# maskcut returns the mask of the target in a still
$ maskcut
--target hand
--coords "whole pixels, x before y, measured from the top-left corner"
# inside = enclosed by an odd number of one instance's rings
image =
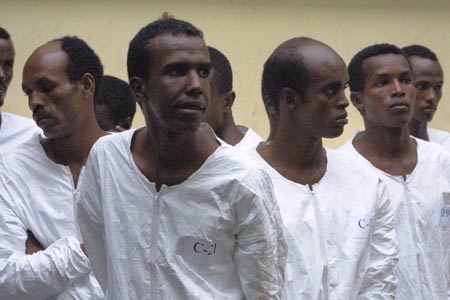
[[[45,249],[40,243],[34,235],[30,230],[27,230],[27,234],[28,236],[25,245],[25,253],[28,255],[32,254]]]
[[[81,245],[80,243],[80,247],[86,256],[87,256],[87,252],[84,244],[83,242]]]

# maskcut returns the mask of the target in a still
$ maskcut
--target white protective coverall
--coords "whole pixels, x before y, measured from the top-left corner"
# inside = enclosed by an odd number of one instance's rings
[[[326,172],[319,182],[311,187],[294,182],[284,177],[272,167],[253,149],[248,153],[259,162],[271,177],[284,224],[284,229],[288,245],[288,256],[286,268],[286,284],[283,293],[283,300],[309,300],[328,299],[332,300],[373,299],[395,299],[396,281],[394,270],[398,260],[398,253],[394,225],[394,217],[391,203],[384,184],[375,173],[368,168],[354,168],[346,158],[332,150],[326,149],[327,161]]]
[[[415,139],[417,143],[417,151],[418,161],[412,173],[408,174],[405,181],[401,176],[393,176],[378,169],[356,151],[351,141],[342,146],[338,151],[350,158],[358,165],[370,166],[382,176],[383,181],[387,183],[395,210],[396,228],[399,244],[399,263],[396,270],[398,283],[396,300],[436,300],[447,299],[449,271],[450,231],[450,156],[441,146],[418,139]]]
[[[28,141],[5,155],[0,163],[0,300],[27,299],[33,300],[46,299],[75,299],[84,300],[104,298],[103,293],[91,270],[90,262],[81,249],[75,222],[74,203],[74,196],[75,190],[71,173],[68,167],[54,163],[46,155],[39,141],[41,137],[38,133]],[[45,249],[30,255],[25,255],[25,242],[27,238],[27,230],[31,230]]]
[[[41,132],[40,128],[36,126],[35,122],[33,120],[16,115],[4,112],[1,112],[0,138],[0,157],[14,148],[20,144],[28,140],[36,133]]]
[[[442,145],[447,151],[450,151],[450,133],[446,131],[429,128],[427,128],[428,138],[429,136],[429,141],[435,143]]]
[[[262,140],[261,136],[260,136],[254,131],[250,128],[247,128],[243,138],[242,139],[239,143],[235,145],[235,147],[242,151],[246,151],[252,148],[255,148]],[[237,127],[241,127],[243,126],[239,126]]]
[[[135,129],[101,138],[92,149],[86,166],[85,177],[78,191],[77,214],[81,230],[94,271],[108,299],[120,300],[213,299],[227,300],[250,299],[279,299],[284,280],[284,271],[286,256],[286,248],[279,211],[274,198],[270,179],[264,171],[246,162],[241,153],[229,145],[223,144],[210,156],[201,167],[182,183],[172,186],[163,185],[159,191],[141,172],[135,164],[130,148]]]

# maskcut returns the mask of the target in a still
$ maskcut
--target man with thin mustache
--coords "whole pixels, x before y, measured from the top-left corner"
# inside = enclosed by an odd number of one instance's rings
[[[4,112],[0,112],[0,157],[13,149],[18,145],[27,140],[34,134],[41,131],[32,120],[13,114]],[[10,34],[4,29],[0,27],[0,107],[3,106],[6,93],[13,76],[13,69],[15,56],[15,52],[12,40]]]
[[[28,99],[28,104],[33,113],[33,118],[46,135],[35,134],[14,151],[7,153],[0,163],[0,300],[25,299],[79,299],[94,300],[103,299],[103,293],[91,270],[90,261],[86,255],[75,220],[74,203],[75,190],[83,174],[82,170],[92,146],[98,138],[106,134],[97,124],[94,111],[94,97],[100,85],[103,73],[103,68],[97,55],[84,41],[76,37],[65,37],[46,43],[35,50],[25,63],[22,79],[22,88]]]

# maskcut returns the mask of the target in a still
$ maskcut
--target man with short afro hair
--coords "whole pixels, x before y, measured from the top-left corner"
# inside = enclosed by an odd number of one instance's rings
[[[409,130],[409,123],[413,115],[416,91],[412,83],[412,75],[410,63],[402,50],[393,44],[375,44],[360,51],[352,59],[348,67],[350,78],[350,96],[353,104],[363,117],[365,130],[357,133],[354,138],[337,150],[343,154],[357,167],[371,167],[387,185],[395,214],[395,224],[399,247],[399,258],[396,273],[398,285],[395,300],[410,300],[447,299],[449,270],[450,232],[448,225],[450,220],[445,212],[450,210],[450,155],[439,145],[411,137]]]
[[[212,67],[212,73],[210,77],[211,97],[206,114],[203,121],[209,124],[213,129],[217,136],[229,144],[245,151],[250,148],[257,146],[262,139],[258,134],[251,129],[247,127],[235,124],[232,112],[232,108],[236,95],[233,89],[233,76],[230,62],[222,52],[213,47],[209,46],[208,48],[210,55]]]
[[[407,56],[412,69],[414,87],[416,88],[416,97],[414,113],[411,121],[409,124],[409,128],[412,135],[418,138],[440,144],[450,151],[450,133],[442,130],[428,128],[428,123],[431,122],[438,107],[442,94],[442,88],[444,81],[444,74],[438,58],[435,53],[425,46],[419,45],[412,45],[401,48]]]
[[[278,208],[273,197],[272,186],[267,174],[246,160],[241,151],[215,138],[210,127],[201,125],[208,104],[210,91],[209,80],[211,65],[210,56],[201,31],[188,22],[174,19],[162,19],[151,23],[140,30],[130,43],[128,55],[128,73],[130,85],[142,109],[146,123],[145,127],[110,135],[98,141],[91,151],[85,171],[85,177],[79,190],[78,218],[82,235],[96,275],[102,287],[111,298],[133,300],[182,299],[279,300],[283,286],[286,249]]]
[[[131,128],[134,115],[136,111],[136,101],[128,83],[116,77],[105,75],[102,80],[102,83],[99,94],[96,99],[95,104],[96,118],[101,128],[106,131],[116,132],[120,132]]]

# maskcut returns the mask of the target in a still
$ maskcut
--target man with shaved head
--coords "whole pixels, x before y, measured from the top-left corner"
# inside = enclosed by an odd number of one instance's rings
[[[18,145],[30,138],[34,133],[41,131],[32,120],[20,116],[5,112],[0,112],[0,156],[8,152],[13,149]],[[5,29],[0,27],[0,107],[3,106],[6,93],[13,76],[13,69],[15,57],[15,52],[12,40],[10,34]]]
[[[94,96],[98,91],[103,73],[103,68],[98,57],[86,43],[77,37],[64,37],[45,44],[36,49],[27,60],[23,69],[22,88],[28,99],[28,104],[33,114],[33,119],[46,135],[36,134],[14,151],[7,153],[0,164],[0,299],[103,299],[103,293],[91,270],[90,262],[85,252],[75,220],[74,197],[75,189],[83,174],[82,169],[86,162],[90,149],[97,139],[105,134],[97,124],[94,111]]]
[[[262,143],[249,152],[264,168],[272,178],[276,197],[280,207],[289,249],[286,272],[286,283],[282,299],[394,299],[396,284],[394,273],[397,253],[395,243],[394,220],[385,186],[369,168],[354,168],[345,157],[323,147],[322,138],[333,138],[341,135],[347,122],[346,108],[349,104],[344,93],[348,80],[346,65],[340,56],[329,46],[313,39],[304,37],[291,39],[283,43],[276,49],[265,63],[262,78],[263,99],[271,124],[271,142]]]

